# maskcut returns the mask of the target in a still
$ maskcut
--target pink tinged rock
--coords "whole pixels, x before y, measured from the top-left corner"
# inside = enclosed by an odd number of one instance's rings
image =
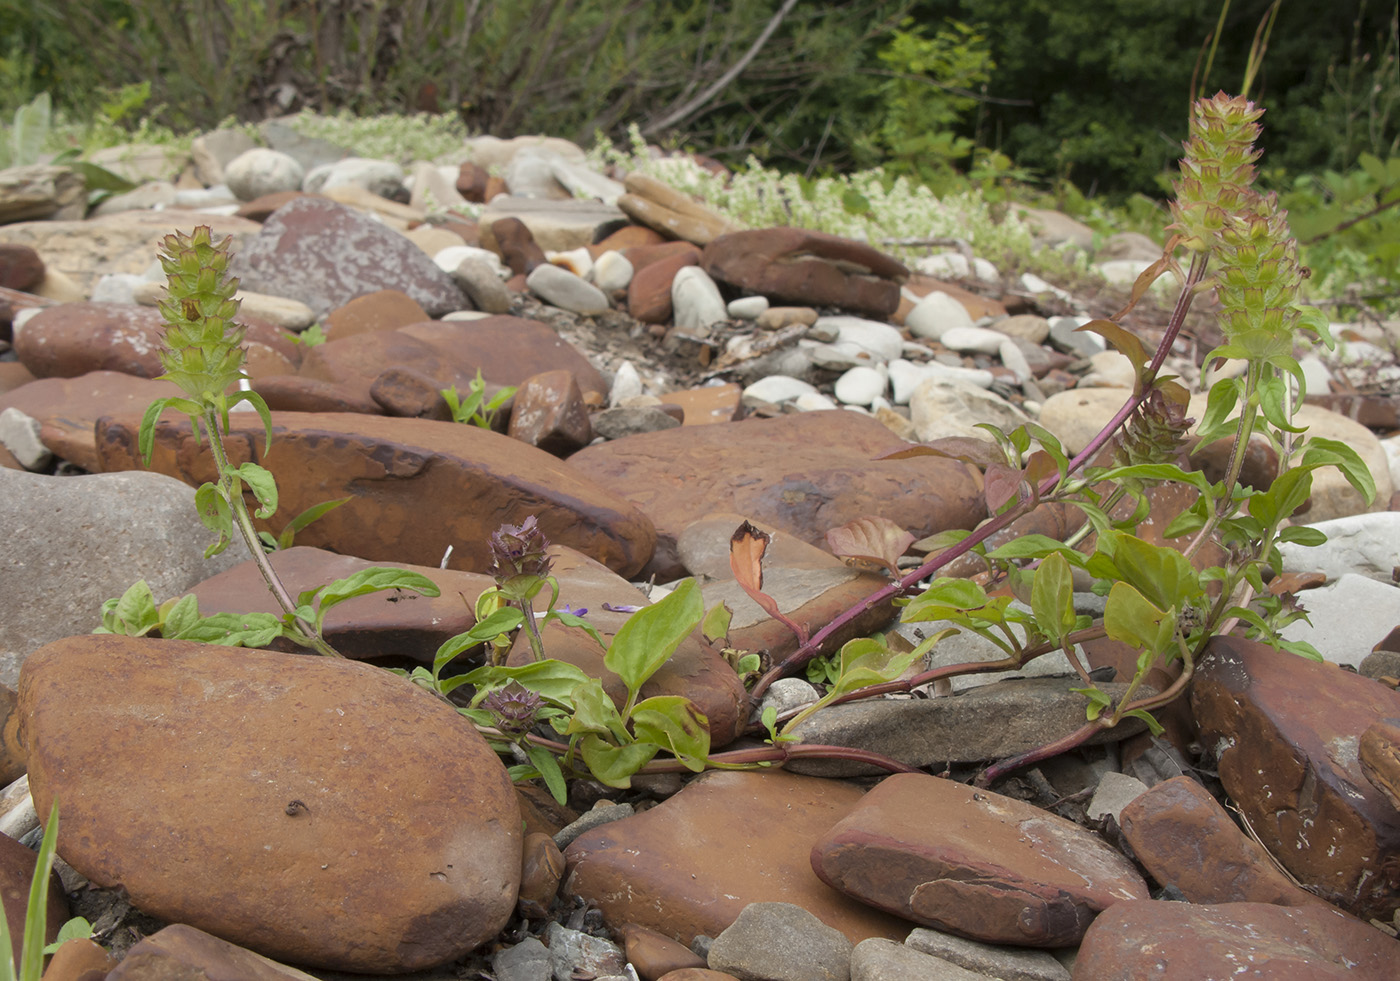
[[[1097,837],[1070,822],[1026,803],[925,774],[898,774],[884,780],[815,843],[811,857],[813,869],[823,881],[865,903],[928,926],[986,942],[1038,947],[1075,945],[1098,913],[1120,901],[1148,898],[1147,887],[1128,860]]]
[[[1267,852],[1240,830],[1220,804],[1199,783],[1184,775],[1153,786],[1125,807],[1119,819],[1123,834],[1138,861],[1159,884],[1175,886],[1193,903],[1263,902],[1294,906],[1321,901],[1291,883],[1274,865]]]
[[[1217,637],[1212,641],[1193,682],[1191,699],[1204,747],[1218,759],[1220,779],[1270,853],[1311,892],[1361,918],[1389,920],[1400,905],[1400,876],[1394,872],[1394,857],[1400,846],[1400,815],[1366,778],[1357,755],[1361,735],[1374,720],[1400,716],[1400,694],[1373,680],[1239,638]]]
[[[813,544],[823,545],[827,530],[866,515],[882,515],[919,537],[949,528],[971,528],[986,514],[979,478],[966,464],[927,456],[896,460],[875,459],[908,445],[875,419],[849,411],[805,414],[640,434],[619,441],[591,446],[570,457],[569,464],[603,485],[614,487],[654,521],[658,532],[657,556],[650,567],[664,577],[684,569],[675,551],[678,534],[697,517],[711,511],[735,511]]]
[[[553,370],[532,376],[520,385],[515,397],[507,435],[557,456],[565,457],[589,443],[593,437],[588,411],[578,384],[571,373],[565,370]]]
[[[326,339],[331,341],[371,331],[390,330],[429,319],[421,305],[400,290],[384,289],[358,297],[326,314],[324,321]]]
[[[1198,981],[1209,978],[1245,978],[1272,981],[1343,979],[1350,981],[1391,981],[1400,975],[1400,943],[1370,926],[1320,904],[1294,908],[1258,903],[1208,905],[1150,901],[1120,902],[1099,916],[1084,936],[1073,970],[1074,981]]]
[[[149,936],[130,948],[120,963],[107,975],[108,981],[153,981],[157,979],[236,978],[240,981],[310,981],[311,975],[185,924],[172,924]]]
[[[586,832],[564,850],[570,872],[564,888],[595,903],[612,926],[632,922],[689,945],[699,933],[717,938],[751,902],[782,902],[800,905],[856,943],[872,936],[900,939],[909,931],[909,923],[867,907],[829,888],[814,876],[809,858],[813,843],[856,804],[863,792],[851,784],[792,775],[778,770],[761,772],[714,771],[687,785],[682,791],[645,812]]]
[[[434,316],[465,307],[467,299],[448,274],[439,269],[428,256],[404,236],[356,210],[321,197],[298,197],[269,216],[258,234],[247,241],[233,259],[231,269],[245,289],[300,299],[319,317],[357,297],[383,289],[399,289]]]
[[[135,905],[160,918],[182,922],[279,959],[339,970],[395,973],[429,967],[456,959],[497,934],[514,908],[521,867],[520,814],[514,791],[496,755],[450,705],[386,672],[356,662],[163,640],[91,635],[51,643],[28,658],[20,683],[21,737],[30,748],[30,786],[41,813],[57,798],[63,801],[59,851],[76,869],[101,886],[125,888]]]
[[[884,316],[894,313],[899,305],[900,283],[908,277],[908,270],[900,262],[868,245],[829,234],[795,228],[770,228],[758,230],[733,232],[714,239],[706,246],[701,265],[714,279],[779,302],[808,306],[828,306]]]
[[[490,563],[489,537],[503,522],[518,524],[533,513],[549,540],[574,547],[627,576],[646,564],[654,548],[655,532],[648,518],[628,503],[549,454],[488,430],[449,422],[330,413],[272,413],[273,448],[267,453],[262,424],[254,412],[232,414],[232,435],[225,440],[233,465],[248,461],[265,464],[279,481],[280,515],[295,515],[323,501],[349,496],[350,500],[305,529],[301,542],[368,559],[438,566],[448,545],[454,546],[449,568],[473,570]],[[198,486],[215,476],[207,441],[196,442],[187,421],[158,424],[151,468]],[[104,470],[145,469],[137,449],[138,417],[119,417],[98,421],[98,444]]]

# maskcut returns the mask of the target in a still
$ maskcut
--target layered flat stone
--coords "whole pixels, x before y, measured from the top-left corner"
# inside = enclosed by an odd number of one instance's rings
[[[433,598],[408,590],[379,591],[345,600],[327,611],[322,636],[344,656],[362,660],[413,661],[431,666],[436,650],[447,640],[470,629],[475,624],[474,605],[476,597],[496,584],[490,575],[392,562],[377,562],[300,545],[270,553],[268,559],[291,596],[349,576],[367,567],[384,566],[409,569],[435,581],[442,594]],[[251,558],[190,588],[198,601],[200,614],[264,612],[283,614]],[[305,650],[280,637],[269,647],[289,653]]]
[[[1148,897],[1147,887],[1126,858],[1080,826],[1021,801],[924,774],[897,774],[885,779],[827,831],[812,848],[812,867],[822,881],[870,905],[921,924],[986,942],[1036,947],[1058,947],[1077,944],[1094,917],[1117,902]]]
[[[798,725],[792,732],[804,742],[864,749],[891,757],[910,766],[942,766],[949,763],[975,763],[1011,757],[1070,735],[1085,725],[1085,699],[1072,690],[1082,684],[1077,678],[1042,677],[1004,680],[964,690],[954,695],[928,699],[865,699],[826,707]],[[787,763],[788,770],[826,777],[872,775],[883,772],[872,765],[841,759],[801,758]],[[1140,720],[1128,718],[1112,729],[1096,732],[1085,745],[1120,741],[1146,729]],[[1125,683],[1100,683],[1100,689],[1117,700],[1128,690]]]
[[[827,530],[862,516],[881,515],[920,538],[948,528],[972,528],[986,514],[979,473],[962,462],[929,456],[895,460],[876,459],[908,445],[873,418],[850,412],[818,412],[648,433],[586,448],[570,457],[570,464],[599,483],[613,487],[652,519],[658,530],[657,556],[648,568],[665,580],[684,573],[675,543],[681,532],[698,516],[713,511],[737,512],[815,545],[823,544]]]
[[[1243,833],[1221,806],[1200,784],[1183,774],[1152,787],[1124,807],[1118,821],[1135,857],[1159,884],[1177,887],[1189,902],[1205,904],[1241,902],[1259,902],[1293,906],[1319,902],[1316,897],[1292,884],[1274,865],[1267,852]]]
[[[824,233],[799,228],[779,227],[725,234],[707,244],[701,265],[712,278],[783,303],[811,306],[830,306],[888,317],[899,307],[900,285],[909,275],[909,270],[892,257],[866,244]]]
[[[488,430],[448,422],[329,413],[273,413],[273,448],[266,452],[262,423],[254,412],[233,413],[231,434],[225,441],[233,465],[248,461],[265,464],[279,481],[280,513],[290,517],[324,501],[348,496],[350,500],[308,527],[300,536],[303,543],[369,559],[438,566],[449,544],[454,549],[448,568],[472,570],[486,568],[490,561],[489,537],[504,523],[518,524],[533,513],[549,540],[574,547],[626,576],[636,573],[649,560],[656,537],[649,520],[632,505],[549,454]],[[215,476],[208,444],[196,441],[186,421],[158,424],[151,468],[198,486]],[[137,448],[138,418],[124,417],[100,420],[97,439],[103,470],[144,469]]]
[[[55,798],[62,801],[61,850],[67,861],[97,885],[123,888],[137,907],[162,919],[184,923],[278,959],[320,967],[363,972],[405,972],[454,960],[497,934],[513,911],[521,869],[520,814],[514,791],[497,756],[449,704],[389,673],[354,661],[225,648],[185,642],[109,635],[74,637],[47,646],[29,658],[20,685],[21,738],[30,748],[29,775],[36,806],[45,814]]]
[[[1375,720],[1400,716],[1400,693],[1368,678],[1282,652],[1243,638],[1215,637],[1193,680],[1191,699],[1205,748],[1216,757],[1221,781],[1269,852],[1303,885],[1318,896],[1362,918],[1388,921],[1400,905],[1400,880],[1385,871],[1400,845],[1400,814],[1366,778],[1357,754],[1364,730]]]
[[[311,975],[182,923],[176,923],[166,927],[136,943],[108,975],[109,981],[150,981],[155,978],[218,977],[240,978],[249,981],[313,981]]]
[[[859,904],[817,880],[809,856],[815,841],[859,801],[863,792],[853,785],[777,772],[716,771],[688,784],[681,792],[643,813],[588,831],[564,850],[570,871],[564,888],[597,904],[610,924],[634,923],[688,944],[699,934],[717,938],[751,902],[783,902],[799,905],[855,943],[872,936],[899,939],[909,932],[909,923]]]
[[[383,289],[396,289],[407,294],[433,317],[468,306],[467,299],[449,275],[437,267],[423,251],[399,233],[355,209],[318,196],[302,196],[282,206],[268,217],[259,231],[236,250],[230,270],[247,290],[300,299],[319,317],[357,297]]]
[[[1119,903],[1100,915],[1084,936],[1074,967],[1075,981],[1137,981],[1148,978],[1172,981],[1245,977],[1281,981],[1300,979],[1363,981],[1390,981],[1400,974],[1400,943],[1372,927],[1322,905],[1288,907],[1259,903],[1200,905],[1178,902],[1135,901]]]

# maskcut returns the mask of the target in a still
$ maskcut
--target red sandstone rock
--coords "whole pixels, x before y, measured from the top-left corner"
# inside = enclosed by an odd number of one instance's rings
[[[332,341],[370,331],[394,329],[430,319],[421,305],[399,290],[385,289],[361,296],[327,313],[323,321],[326,339]]]

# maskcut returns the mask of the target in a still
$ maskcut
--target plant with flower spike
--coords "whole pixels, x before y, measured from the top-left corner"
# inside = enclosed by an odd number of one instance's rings
[[[321,636],[325,616],[333,606],[352,597],[379,590],[408,588],[433,597],[440,592],[433,582],[420,574],[401,569],[371,568],[292,598],[272,567],[260,540],[244,496],[245,484],[259,506],[255,517],[266,520],[276,512],[278,497],[273,474],[254,462],[231,465],[221,437],[229,430],[229,411],[244,401],[257,411],[266,431],[265,451],[271,445],[272,428],[269,408],[255,391],[235,388],[248,377],[242,370],[247,356],[242,344],[246,328],[236,323],[238,280],[228,275],[231,237],[216,245],[207,226],[197,227],[192,234],[175,233],[163,240],[160,260],[167,277],[167,297],[158,304],[167,326],[160,358],[166,370],[161,378],[175,383],[185,395],[158,399],[147,408],[139,429],[138,445],[147,466],[153,457],[157,420],[167,407],[187,414],[197,442],[208,437],[218,481],[203,484],[196,492],[196,503],[202,522],[219,536],[206,551],[206,558],[225,550],[237,529],[283,612],[280,631],[295,642],[329,656],[340,656]]]

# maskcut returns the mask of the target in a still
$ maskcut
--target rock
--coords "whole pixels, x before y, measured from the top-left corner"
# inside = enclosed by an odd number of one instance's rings
[[[96,371],[117,371],[144,378],[154,378],[165,372],[160,357],[166,325],[158,310],[120,304],[66,303],[42,309],[26,322],[15,338],[15,354],[36,377],[73,377]],[[288,334],[274,325],[241,314],[237,322],[246,327],[246,343],[251,359],[270,357],[289,364],[297,351]]]
[[[1190,777],[1182,775],[1156,785],[1124,807],[1118,822],[1139,863],[1161,884],[1176,887],[1191,903],[1206,904],[1250,902],[1296,906],[1321,902],[1289,881],[1274,865],[1270,855],[1252,839],[1246,836],[1211,794]]]
[[[1088,323],[1090,318],[1061,316],[1050,321],[1049,341],[1059,349],[1068,353],[1089,357],[1106,349],[1106,342],[1100,335],[1078,330],[1081,326]]]
[[[191,158],[198,178],[207,188],[226,183],[225,166],[241,154],[254,148],[255,144],[245,131],[238,129],[218,129],[195,137],[191,146]]]
[[[1060,440],[1065,452],[1070,455],[1080,453],[1125,403],[1132,393],[1110,387],[1109,389],[1073,389],[1050,396],[1042,405],[1037,422]]]
[[[706,961],[681,944],[652,930],[632,924],[625,924],[620,931],[628,962],[633,965],[641,978],[652,981],[672,972],[692,968],[705,968]]]
[[[353,209],[316,197],[300,197],[278,209],[263,223],[262,230],[236,253],[230,265],[244,288],[282,296],[295,296],[307,304],[319,317],[357,297],[385,288],[401,289],[433,316],[464,307],[466,299],[454,282],[421,251],[392,230]]]
[[[778,532],[760,522],[754,522],[760,530],[773,536],[764,554],[764,590],[790,619],[816,628],[857,604],[886,584],[886,577],[853,568],[823,549]],[[707,610],[722,602],[732,611],[726,645],[748,651],[767,651],[770,658],[778,659],[795,650],[798,642],[792,631],[760,608],[734,580],[729,563],[730,539],[746,518],[738,513],[714,512],[688,524],[677,539],[677,553],[690,574],[700,577]],[[852,638],[866,635],[885,626],[895,613],[891,602],[870,605],[849,624],[831,635],[820,650],[833,651]]]
[[[592,272],[593,283],[607,295],[628,288],[634,276],[634,269],[630,261],[619,252],[609,251],[601,254],[595,262]]]
[[[584,833],[631,816],[636,812],[631,804],[612,804],[605,801],[599,801],[589,810],[553,836],[553,840],[558,847],[565,848]]]
[[[482,212],[479,221],[482,232],[481,246],[495,250],[496,223],[503,219],[519,220],[526,228],[542,250],[563,251],[589,245],[625,224],[626,216],[616,207],[596,201],[580,200],[545,200],[508,196],[496,197]]]
[[[937,981],[986,981],[987,975],[972,972],[899,943],[879,938],[872,938],[861,942],[851,953],[849,978],[853,981],[902,981],[914,978],[925,978]]]
[[[1095,263],[1094,267],[1108,284],[1132,287],[1142,273],[1153,265],[1152,260],[1126,259]],[[1169,281],[1157,280],[1153,285],[1159,289]],[[1159,248],[1157,258],[1161,254]]]
[[[527,835],[523,844],[521,880],[517,900],[517,911],[526,916],[537,918],[545,917],[557,894],[565,869],[565,864],[562,853],[550,836],[539,831]]]
[[[645,264],[636,266],[636,271],[628,287],[628,310],[634,318],[647,323],[663,323],[672,320],[673,304],[673,283],[680,269],[698,265],[700,251],[688,243],[684,243],[684,248],[673,250],[669,253]]]
[[[358,297],[328,312],[322,320],[327,341],[335,341],[363,333],[382,330],[391,330],[429,319],[428,315],[416,301],[401,291],[394,289],[384,289]]]
[[[571,979],[582,975],[594,978],[626,976],[626,959],[621,949],[610,941],[575,930],[569,929],[554,921],[546,926],[545,935],[553,977]]]
[[[376,565],[406,568],[426,576],[440,586],[441,596],[429,597],[407,590],[380,591],[348,599],[328,610],[323,625],[325,639],[344,656],[361,660],[409,660],[430,665],[438,648],[449,639],[470,629],[475,623],[472,602],[495,581],[484,574],[391,562],[376,562],[300,545],[271,552],[268,560],[293,596]],[[190,587],[202,614],[263,612],[282,613],[256,566],[241,548],[231,548],[232,558],[245,560]],[[268,647],[294,654],[303,650],[281,637]]]
[[[490,562],[489,537],[504,522],[518,523],[534,513],[550,541],[571,545],[628,576],[640,569],[651,555],[654,539],[648,520],[631,506],[543,452],[479,427],[416,419],[394,419],[346,414],[272,413],[274,458],[268,462],[278,480],[282,513],[294,515],[322,501],[348,496],[352,499],[303,531],[302,542],[365,558],[438,565],[448,544],[455,545],[449,568],[483,569]],[[198,485],[210,478],[212,462],[206,446],[197,448],[187,422],[158,424],[151,468]],[[99,422],[98,441],[104,470],[143,469],[136,448],[136,419],[126,417]],[[262,423],[253,413],[239,413],[227,442],[232,460],[262,462],[265,452]],[[464,498],[475,502],[471,509],[459,507]]]
[[[502,280],[486,262],[473,258],[462,258],[451,272],[453,278],[465,293],[475,308],[493,314],[508,314],[511,308],[511,297]]]
[[[166,920],[175,919],[287,961],[360,972],[403,972],[453,961],[495,935],[510,917],[519,883],[521,838],[515,793],[496,755],[450,705],[379,669],[349,661],[257,651],[229,652],[209,644],[91,635],[52,643],[27,660],[20,687],[20,709],[36,805],[46,812],[55,796],[63,801],[64,858],[97,885],[123,887],[141,909]],[[165,779],[169,771],[193,775],[172,799]],[[154,839],[164,843],[156,852],[130,844]],[[256,740],[229,740],[233,732],[257,733]]]
[[[862,901],[925,925],[987,942],[1039,947],[1075,945],[1098,913],[1120,901],[1147,898],[1147,888],[1128,860],[1080,826],[1021,801],[924,774],[896,774],[885,779],[827,831],[812,848],[812,867],[821,880]]]
[[[658,534],[657,554],[649,568],[665,578],[681,569],[675,550],[675,539],[696,515],[719,509],[741,513],[814,544],[823,543],[828,529],[867,514],[881,514],[920,537],[949,527],[971,527],[985,513],[979,483],[962,463],[927,456],[900,460],[872,459],[907,445],[874,419],[852,412],[808,414],[651,433],[585,448],[570,458],[570,465],[597,482],[617,488],[654,521]]]
[[[925,441],[954,436],[972,437],[990,441],[993,436],[985,430],[977,427],[981,424],[990,424],[1007,433],[1030,420],[1022,411],[996,394],[973,385],[950,379],[932,378],[921,383],[910,399],[911,420],[919,439]]]
[[[280,192],[301,190],[305,174],[303,166],[287,154],[263,147],[256,147],[242,153],[227,164],[224,169],[225,182],[233,194],[241,201],[251,201],[264,195]]]
[[[118,958],[110,953],[93,940],[83,937],[74,937],[63,942],[54,953],[45,972],[50,981],[70,981],[87,976],[106,978],[119,964]]]
[[[557,456],[565,457],[591,442],[593,433],[586,405],[575,377],[568,370],[557,369],[532,376],[520,385],[516,394],[508,428],[508,435]]]
[[[1400,944],[1372,927],[1317,904],[1304,907],[1284,907],[1259,903],[1232,903],[1206,906],[1177,902],[1137,901],[1120,903],[1101,914],[1085,935],[1075,963],[1074,977],[1083,981],[1137,981],[1146,976],[1171,981],[1237,977],[1246,971],[1255,977],[1273,979],[1392,979],[1400,968]]]
[[[868,406],[876,399],[884,395],[887,387],[887,376],[876,369],[864,366],[856,366],[845,372],[835,383],[835,394],[837,399],[846,404]]]
[[[642,395],[643,391],[641,379],[635,367],[629,361],[624,361],[617,369],[608,393],[607,402],[608,406],[620,406],[630,399]]]
[[[817,318],[815,329],[835,332],[833,346],[861,360],[889,361],[901,355],[903,342],[898,329],[887,324],[854,316],[838,315]]]
[[[1069,972],[1047,951],[985,944],[947,933],[917,926],[904,941],[906,946],[983,976],[999,978],[1003,981],[1069,981]]]
[[[1095,235],[1093,229],[1061,212],[1045,209],[1017,207],[1015,210],[1018,217],[1030,227],[1038,239],[1050,245],[1056,245],[1067,242],[1086,250],[1092,248]]]
[[[13,957],[12,963],[19,963],[21,959],[29,893],[37,867],[36,853],[10,837],[0,835],[0,889],[12,950],[0,951],[0,956]],[[42,910],[45,942],[52,942],[57,936],[59,927],[69,918],[68,904],[63,887],[56,872],[51,870],[46,907]],[[68,818],[66,809],[59,815],[61,824]],[[44,812],[46,821],[50,810],[46,807]]]
[[[595,316],[610,309],[607,298],[599,289],[573,273],[556,265],[545,263],[536,267],[527,277],[527,284],[531,292],[555,306],[583,316]]]
[[[900,358],[892,361],[887,365],[894,403],[902,405],[909,403],[920,386],[932,378],[952,384],[975,386],[979,388],[989,388],[994,380],[989,371],[951,366],[936,362],[917,364]]]
[[[733,421],[737,418],[740,408],[741,390],[736,383],[722,384],[708,384],[701,387],[666,393],[666,403],[681,407],[684,415],[683,425],[705,425]]]
[[[886,317],[899,307],[899,284],[908,276],[908,269],[891,257],[867,245],[833,235],[796,228],[771,228],[726,234],[707,245],[701,265],[714,279],[775,301],[814,306],[831,306]]]
[[[498,981],[551,981],[550,952],[538,939],[528,935],[522,942],[513,946],[503,946],[491,956],[492,969]]]
[[[39,439],[40,422],[15,408],[11,407],[0,410],[0,443],[25,470],[38,472],[45,469],[52,463],[52,454]]]
[[[769,307],[756,318],[756,326],[766,330],[779,330],[792,324],[802,324],[808,326],[814,325],[818,318],[818,312],[810,307]]]
[[[1280,634],[1285,640],[1310,642],[1330,663],[1357,666],[1385,636],[1391,626],[1400,621],[1400,589],[1391,583],[1377,581],[1366,576],[1347,573],[1328,585],[1306,591],[1300,598],[1302,607],[1308,612],[1308,621],[1300,620],[1285,627]],[[1361,610],[1366,611],[1364,616],[1357,616]]]
[[[119,372],[100,371],[69,378],[52,378],[33,381],[0,397],[0,409],[14,408],[40,422],[40,438],[46,448],[60,458],[92,473],[101,470],[94,435],[95,422],[103,415],[129,413],[142,414],[151,402],[158,398],[180,395],[180,390],[172,383],[143,378]]]
[[[232,234],[236,253],[246,238],[257,232],[259,225],[241,218],[183,211],[169,210],[160,212],[131,212],[84,221],[34,221],[0,226],[0,241],[27,245],[44,257],[46,269],[70,277],[84,294],[104,275],[115,273],[142,274],[153,264],[161,239],[176,230],[189,231],[199,225],[211,226],[216,242]]]
[[[755,902],[746,906],[732,924],[717,936],[710,948],[708,962],[711,969],[726,972],[742,978],[760,978],[778,981],[846,981],[850,976],[850,961],[853,944],[842,932],[827,925],[801,906],[785,902]]]
[[[176,201],[177,194],[175,186],[167,181],[155,181],[140,185],[132,191],[112,195],[103,199],[94,210],[95,215],[110,215],[127,211],[163,209]]]
[[[677,428],[682,422],[664,411],[658,406],[620,406],[606,409],[591,416],[591,423],[594,434],[607,440],[617,440],[633,435]]]
[[[100,606],[107,599],[117,597],[140,578],[146,580],[159,600],[176,596],[209,575],[231,567],[243,558],[235,549],[208,561],[202,554],[213,538],[198,520],[192,489],[159,474],[108,474],[73,477],[52,477],[0,468],[0,525],[7,529],[8,543],[0,567],[0,594],[6,597],[6,615],[0,619],[0,682],[13,684],[23,660],[40,645],[71,635],[87,633],[100,624]],[[101,548],[93,549],[93,529],[100,529]]]
[[[679,328],[704,334],[713,325],[727,320],[728,316],[725,304],[714,281],[698,266],[687,265],[677,270],[671,286],[675,325]]]
[[[1099,820],[1110,814],[1121,825],[1122,821],[1121,812],[1146,792],[1149,788],[1138,778],[1119,772],[1109,771],[1100,778],[1085,814],[1092,820]]]
[[[1376,719],[1400,716],[1400,695],[1384,686],[1331,665],[1285,655],[1259,643],[1238,638],[1214,637],[1192,683],[1191,704],[1201,728],[1200,742],[1218,759],[1221,781],[1267,849],[1306,889],[1361,918],[1389,920],[1400,904],[1400,883],[1376,872],[1400,841],[1400,815],[1366,779],[1357,758],[1357,744],[1366,727]]]
[[[704,246],[716,238],[739,227],[737,223],[709,209],[692,198],[645,174],[634,172],[628,175],[624,183],[626,193],[617,199],[617,206],[632,219],[669,237]]]
[[[678,793],[645,812],[584,834],[564,850],[570,871],[564,888],[597,904],[609,924],[635,923],[687,944],[698,935],[719,936],[751,902],[778,902],[799,905],[855,943],[874,935],[897,939],[908,932],[908,924],[851,900],[821,883],[812,872],[810,854],[813,843],[860,799],[861,791],[852,785],[797,776],[777,770],[764,772],[715,771],[691,782]]]
[[[973,321],[966,308],[956,299],[945,292],[933,291],[920,300],[904,318],[905,325],[914,336],[934,340],[940,339],[947,331],[960,328],[966,329],[973,327]]]
[[[515,275],[528,275],[535,269],[548,263],[544,251],[535,240],[528,227],[516,217],[506,217],[493,220],[488,227],[496,244],[495,248]]]
[[[959,326],[946,329],[938,339],[941,344],[950,350],[965,353],[997,354],[1006,337],[995,330],[972,326]]]
[[[45,269],[43,261],[34,249],[26,245],[11,243],[0,243],[0,286],[8,289],[29,292],[44,279]]]
[[[865,700],[829,706],[798,725],[792,732],[805,742],[861,748],[888,756],[913,766],[971,763],[1011,757],[1069,735],[1084,725],[1084,698],[1071,690],[1080,682],[1066,678],[1023,678],[970,688],[954,696],[921,700],[897,699]],[[789,771],[827,777],[845,777],[878,773],[871,765],[843,760],[802,758],[785,764]],[[1095,734],[1089,744],[1120,741],[1144,729],[1133,720],[1126,720],[1114,729]],[[1116,698],[1126,692],[1126,683],[1102,683],[1099,687]]]
[[[313,201],[322,198],[349,207],[368,218],[403,235],[426,220],[426,214],[421,210],[375,194],[356,184],[345,184],[325,191],[321,196],[304,195]]]
[[[250,950],[227,942],[194,927],[178,923],[166,927],[134,944],[107,977],[112,981],[145,981],[156,978],[215,977],[246,978],[252,981],[308,981],[311,976],[299,970],[276,962]]]
[[[1374,513],[1342,517],[1322,522],[1308,521],[1309,525],[1327,536],[1327,541],[1319,546],[1309,547],[1287,542],[1279,544],[1285,572],[1322,572],[1331,582],[1346,574],[1359,574],[1385,582],[1392,582],[1392,573],[1400,560],[1400,514],[1391,510]]]
[[[1038,345],[1043,344],[1049,336],[1050,327],[1048,319],[1036,315],[1022,314],[1001,319],[990,324],[990,328],[1014,338],[1020,338]]]
[[[85,182],[83,177],[66,167],[43,164],[35,164],[0,169],[0,225],[59,216],[66,219],[81,218],[86,206],[84,198]]]
[[[755,320],[770,308],[767,297],[757,296],[740,297],[727,303],[727,312],[730,317],[745,320]]]
[[[554,178],[549,157],[558,157],[548,150],[526,147],[514,154],[504,169],[503,176],[512,196],[528,198],[540,198],[552,200],[568,200],[572,195]]]
[[[1100,264],[1111,261],[1133,260],[1150,263],[1162,257],[1163,246],[1140,232],[1119,232],[1108,237],[1094,253],[1094,260]]]

